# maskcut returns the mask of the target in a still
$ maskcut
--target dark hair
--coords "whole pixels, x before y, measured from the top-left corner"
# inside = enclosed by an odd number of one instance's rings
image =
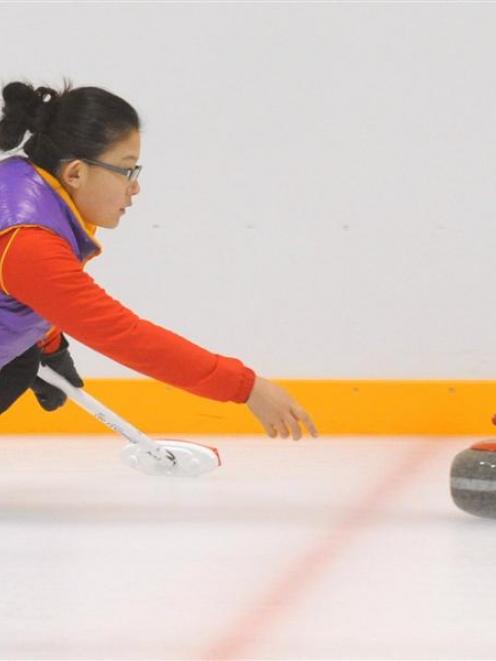
[[[24,152],[32,162],[56,176],[61,158],[81,158],[96,159],[114,144],[123,139],[134,129],[139,131],[141,124],[137,111],[125,100],[106,90],[98,87],[84,87],[74,88],[71,82],[64,78],[64,89],[60,92],[48,87],[35,88],[27,82],[10,82],[2,88],[4,104],[0,121],[0,150],[9,151],[21,145],[27,130],[32,134],[23,146]]]

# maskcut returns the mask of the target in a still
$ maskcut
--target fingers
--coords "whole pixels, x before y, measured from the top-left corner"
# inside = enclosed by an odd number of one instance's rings
[[[302,436],[301,430],[297,420],[291,411],[287,422],[289,426],[293,440],[300,440]]]
[[[273,425],[269,423],[265,422],[262,421],[262,423],[266,433],[269,437],[273,438],[277,437],[277,431]]]
[[[276,438],[279,434],[282,438],[288,438],[289,434],[288,430],[282,420],[280,421],[263,425],[266,431],[267,435],[272,438]]]
[[[318,437],[318,432],[317,428],[315,424],[308,413],[304,409],[298,405],[296,405],[291,408],[291,413],[294,418],[303,422],[304,425],[310,434],[314,437]]]
[[[278,435],[282,438],[287,438],[291,436],[293,440],[297,441],[301,439],[303,435],[299,422],[301,422],[310,434],[314,437],[318,437],[318,431],[309,414],[297,405],[291,407],[288,415],[269,425],[264,425],[269,436],[273,438],[277,437]]]
[[[263,423],[264,428],[268,436],[275,439],[278,435],[283,438],[288,438],[290,434],[285,424],[281,419],[277,422],[272,423],[274,424],[268,423]]]
[[[283,439],[291,436],[295,440],[300,440],[302,436],[301,424],[314,437],[318,437],[318,431],[312,419],[299,403],[280,387],[261,377],[257,377],[252,391],[247,401],[248,408],[262,424],[269,437],[274,438],[280,435]]]
[[[279,435],[283,438],[288,438],[290,434],[290,433],[287,426],[286,425],[284,420],[280,420],[276,428],[277,428]]]

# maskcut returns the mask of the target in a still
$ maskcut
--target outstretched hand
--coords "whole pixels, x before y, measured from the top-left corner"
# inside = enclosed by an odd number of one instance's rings
[[[291,435],[294,440],[301,440],[302,434],[300,426],[301,422],[313,437],[318,437],[317,429],[309,414],[284,389],[265,379],[257,376],[255,383],[249,398],[246,403],[250,410],[261,423],[269,436],[273,438],[279,434],[282,438],[287,438]]]

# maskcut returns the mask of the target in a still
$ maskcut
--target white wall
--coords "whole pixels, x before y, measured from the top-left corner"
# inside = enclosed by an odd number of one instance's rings
[[[142,192],[118,229],[99,233],[106,252],[87,268],[110,293],[142,315],[214,351],[239,357],[264,376],[322,378],[496,378],[496,82],[496,5],[416,3],[282,4],[138,4],[4,4],[0,5],[2,83],[24,76],[38,84],[60,85],[66,75],[77,85],[102,85],[131,101],[144,120]],[[128,370],[74,343],[77,362],[85,376],[132,375]]]

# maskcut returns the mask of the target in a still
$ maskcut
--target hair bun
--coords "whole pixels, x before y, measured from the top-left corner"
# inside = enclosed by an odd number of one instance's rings
[[[3,96],[5,104],[3,109],[4,115],[6,120],[23,126],[32,133],[38,133],[42,132],[46,129],[52,118],[57,105],[58,97],[58,93],[53,89],[46,87],[39,87],[35,90],[31,85],[20,82],[14,82],[5,86],[3,90]]]

